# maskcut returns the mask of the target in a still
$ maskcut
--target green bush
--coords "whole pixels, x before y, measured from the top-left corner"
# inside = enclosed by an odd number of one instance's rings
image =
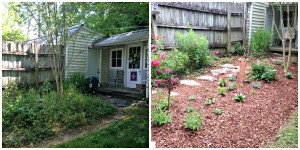
[[[259,28],[261,29],[257,29],[252,36],[251,43],[251,49],[253,53],[253,56],[256,57],[261,58],[265,58],[267,56],[271,46],[272,42],[272,33],[264,30],[265,29]]]
[[[84,95],[77,91],[71,84],[64,94],[65,99],[62,101],[58,100],[56,92],[52,91],[48,93],[46,92],[41,95],[39,90],[32,89],[32,88],[19,94],[15,99],[8,99],[3,102],[2,122],[3,128],[3,135],[7,136],[9,135],[14,138],[6,138],[3,142],[4,147],[17,147],[23,144],[28,144],[38,142],[46,139],[52,136],[57,132],[52,130],[58,125],[60,130],[63,130],[69,128],[73,128],[93,122],[109,115],[114,114],[115,108],[110,104],[95,97]]]
[[[76,89],[83,92],[84,90],[86,81],[85,80],[85,75],[82,73],[78,72],[75,72],[71,73],[65,81],[64,83],[64,87],[67,89],[70,85],[75,85]]]
[[[218,87],[218,94],[222,95],[223,96],[227,95],[226,94],[226,88],[224,87]]]
[[[275,63],[277,65],[281,65],[282,63],[282,61],[280,60],[276,60]]]
[[[175,51],[171,51],[167,52],[166,58],[164,62],[163,61],[163,65],[165,68],[169,68],[173,72],[179,74],[185,74],[186,68],[187,65],[189,61],[188,56],[186,53],[176,50]]]
[[[274,69],[274,65],[270,64],[267,64],[259,62],[260,63],[256,63],[252,64],[251,71],[251,79],[266,80],[264,81],[270,82],[272,80],[276,80],[277,71],[278,70]]]
[[[237,76],[235,75],[233,75],[229,77],[229,81],[233,82],[234,81],[236,80]]]
[[[287,72],[285,75],[286,78],[291,79],[293,78],[293,74],[291,72]]]
[[[246,97],[247,96],[245,96],[242,94],[235,94],[234,99],[235,100],[239,102],[244,102],[244,101]]]
[[[187,113],[193,112],[194,110],[194,108],[192,107],[187,107],[186,110]]]
[[[255,82],[252,84],[253,88],[260,89],[261,87],[261,82]]]
[[[197,69],[209,66],[211,65],[211,59],[209,55],[208,42],[205,36],[196,34],[192,29],[189,29],[189,30],[187,34],[182,34],[178,32],[176,34],[176,39],[180,50],[187,54],[191,62],[189,63],[193,65],[192,66],[188,66],[191,67],[192,69],[196,68]],[[192,63],[194,60],[195,64]]]
[[[194,110],[194,112],[186,114],[185,121],[185,128],[188,129],[192,130],[193,131],[198,130],[200,129],[203,122],[204,122],[204,118],[203,115],[201,111],[199,112],[195,112]]]
[[[244,55],[244,50],[243,45],[239,42],[235,44],[234,47],[235,51],[237,55],[242,56]]]
[[[225,87],[226,85],[226,80],[224,79],[220,79],[218,85],[222,87]]]
[[[188,101],[191,101],[196,100],[195,96],[189,96],[188,99]]]
[[[220,109],[216,108],[214,111],[215,114],[217,115],[221,115],[223,111]]]
[[[153,110],[151,111],[152,115],[152,117],[151,117],[154,124],[154,125],[161,126],[172,121],[172,117],[171,113],[158,109]]]

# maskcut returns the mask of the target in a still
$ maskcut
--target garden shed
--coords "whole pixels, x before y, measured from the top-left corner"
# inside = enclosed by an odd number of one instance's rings
[[[69,28],[68,30],[69,32],[69,36],[67,42],[66,49],[67,49],[65,58],[65,66],[68,66],[66,71],[65,72],[65,77],[69,77],[67,76],[74,72],[80,72],[86,74],[84,75],[89,75],[88,72],[89,72],[87,68],[88,64],[88,57],[92,57],[88,53],[88,48],[92,43],[94,41],[97,39],[101,38],[101,34],[98,33],[84,26],[84,24],[80,24]],[[37,44],[47,44],[46,36],[43,37],[31,40],[25,41],[25,43],[30,43],[37,42]]]
[[[89,49],[89,55],[88,66],[89,74],[96,77],[99,72],[99,78],[102,85],[116,86],[121,87],[132,88],[136,88],[147,83],[148,65],[148,48],[149,32],[149,28],[140,30],[118,34],[113,35],[94,41]]]

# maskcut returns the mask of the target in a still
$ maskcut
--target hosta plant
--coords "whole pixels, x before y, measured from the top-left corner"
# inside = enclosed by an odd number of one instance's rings
[[[189,96],[188,99],[188,101],[191,101],[196,99],[195,96]]]
[[[242,94],[235,94],[234,99],[235,100],[239,102],[244,102],[244,101],[246,97],[247,96],[245,96]]]
[[[253,88],[260,89],[261,87],[261,82],[256,82],[252,83]]]
[[[234,81],[236,80],[237,76],[235,75],[233,75],[229,77],[229,81],[233,82]]]
[[[192,107],[187,107],[185,111],[188,113],[195,111],[194,110],[194,108]]]
[[[285,75],[286,78],[291,79],[293,78],[293,74],[291,72],[287,72]]]
[[[216,108],[214,111],[215,114],[217,115],[221,115],[223,111],[220,109]]]
[[[214,104],[215,100],[215,98],[206,98],[206,101],[204,103],[205,105],[209,105]]]
[[[236,84],[234,83],[232,83],[228,85],[228,89],[229,91],[233,91],[235,88]]]

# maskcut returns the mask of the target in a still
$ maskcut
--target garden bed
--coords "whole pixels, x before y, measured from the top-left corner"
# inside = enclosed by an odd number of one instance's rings
[[[260,89],[253,89],[252,82],[248,83],[242,83],[238,82],[235,91],[228,91],[226,85],[226,95],[222,96],[218,94],[218,79],[222,78],[226,78],[227,85],[230,83],[225,75],[216,76],[217,80],[213,82],[198,80],[194,78],[189,78],[201,84],[200,86],[190,86],[179,84],[171,91],[179,94],[175,97],[170,109],[172,116],[172,122],[159,127],[152,124],[152,141],[156,142],[156,147],[169,147],[176,148],[203,147],[207,148],[214,147],[260,147],[264,145],[275,136],[280,127],[298,107],[298,68],[297,64],[291,64],[290,69],[294,76],[294,80],[285,78],[282,67],[278,65],[274,66],[278,71],[277,76],[277,80],[270,83],[262,82]],[[205,120],[202,125],[199,131],[192,132],[184,128],[184,124],[186,113],[185,111],[189,104],[196,109],[202,109]],[[244,103],[240,103],[233,100],[234,94],[242,93],[246,98]],[[215,103],[208,106],[203,104],[206,98],[216,98]],[[221,115],[216,115],[213,111],[218,108],[224,111]],[[195,96],[197,100],[189,102],[186,99],[191,96]],[[233,65],[239,65],[236,56]],[[157,98],[157,94],[152,94],[152,99]],[[205,75],[211,75],[211,72],[205,72]],[[163,93],[168,91],[164,88]],[[251,64],[247,63],[247,68]]]

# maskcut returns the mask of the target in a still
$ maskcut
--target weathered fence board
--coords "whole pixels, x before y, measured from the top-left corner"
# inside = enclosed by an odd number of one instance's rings
[[[236,3],[214,2],[210,3],[208,2],[158,2],[158,7],[160,14],[151,18],[155,23],[155,27],[152,29],[157,28],[157,35],[164,36],[166,37],[163,42],[164,46],[167,48],[172,48],[176,47],[176,32],[182,33],[186,33],[188,28],[192,28],[197,34],[204,34],[209,42],[209,46],[212,48],[216,47],[225,48],[227,47],[228,36],[228,32],[230,32],[232,36],[229,36],[230,42],[242,41],[243,33],[243,23],[244,3]],[[228,18],[227,19],[228,5],[229,3],[230,15],[230,27],[228,30],[227,26]]]
[[[52,58],[49,56],[52,56],[49,47],[46,45],[41,45],[30,43],[13,42],[9,42],[3,41],[2,44],[2,86],[4,87],[8,85],[9,83],[13,82],[27,84],[37,84],[41,82],[48,81],[54,81],[53,74],[51,68],[51,64]],[[35,51],[37,53],[35,56]],[[37,65],[36,63],[37,60]]]

